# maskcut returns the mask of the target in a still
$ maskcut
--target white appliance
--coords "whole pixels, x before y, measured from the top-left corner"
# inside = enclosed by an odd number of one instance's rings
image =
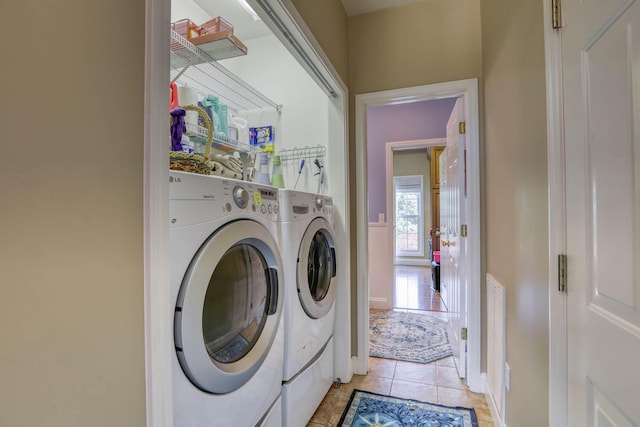
[[[275,188],[236,180],[170,171],[170,239],[171,295],[174,305],[174,351],[172,367],[174,427],[229,426],[282,426],[280,399],[283,359],[283,328],[281,316],[284,301],[281,257],[278,249],[277,192]]]
[[[335,318],[334,296],[336,289],[336,251],[334,234],[331,221],[332,201],[331,197],[289,190],[279,190],[281,245],[285,275],[285,300],[284,317],[285,331],[284,370],[282,393],[283,416],[284,426],[298,427],[306,425],[324,397],[334,380],[334,364],[333,333]]]

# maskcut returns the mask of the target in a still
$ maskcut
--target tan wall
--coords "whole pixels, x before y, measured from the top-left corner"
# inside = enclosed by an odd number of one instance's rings
[[[349,17],[349,86],[352,94],[357,94],[477,77],[481,74],[480,13],[479,0],[432,0]]]
[[[322,2],[322,7],[319,7],[317,0],[291,0],[318,42],[346,85],[348,81],[348,70],[347,17],[342,4],[340,0],[326,0]]]
[[[542,2],[522,0],[510,2],[495,0],[482,0],[482,35],[484,90],[486,166],[486,268],[507,290],[507,360],[511,368],[511,390],[507,395],[507,425],[527,427],[544,425],[548,416],[548,252],[546,130],[545,87]]]
[[[0,30],[0,49],[3,55],[1,125],[0,188],[0,426],[128,426],[145,426],[144,314],[143,299],[143,177],[144,2],[123,0],[96,2],[71,0],[63,2],[10,2],[2,11],[14,19],[5,19]]]

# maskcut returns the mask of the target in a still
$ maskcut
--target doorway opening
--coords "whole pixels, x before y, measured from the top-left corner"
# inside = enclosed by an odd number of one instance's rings
[[[479,141],[478,89],[476,79],[470,79],[366,94],[356,95],[356,129],[357,221],[357,251],[358,255],[357,294],[357,355],[354,360],[354,372],[364,374],[368,371],[369,355],[368,331],[369,327],[369,309],[383,303],[388,303],[394,299],[390,292],[378,300],[369,297],[369,280],[368,259],[375,259],[375,264],[379,263],[380,258],[371,258],[368,249],[373,246],[390,248],[394,240],[388,226],[386,231],[378,232],[376,236],[369,236],[370,216],[378,217],[379,211],[375,202],[369,199],[367,188],[382,188],[382,186],[374,186],[367,182],[367,159],[370,154],[367,151],[367,109],[371,106],[384,106],[450,98],[458,98],[463,100],[466,131],[467,148],[465,166],[468,181],[467,198],[466,248],[465,252],[466,262],[462,284],[467,303],[466,332],[467,384],[472,391],[482,391],[482,385],[480,376],[481,326],[480,303],[480,220]],[[386,214],[392,213],[392,209],[387,209]],[[392,184],[386,186],[388,192]],[[376,238],[380,242],[371,242]]]
[[[440,337],[447,337],[441,331],[446,328],[447,314],[439,292],[439,278],[433,274],[439,271],[438,247],[434,255],[431,237],[435,219],[439,216],[438,203],[433,201],[439,182],[432,176],[439,171],[434,165],[446,143],[446,124],[455,103],[454,98],[403,105],[402,107],[391,106],[384,109],[388,115],[386,119],[400,129],[394,131],[400,133],[411,131],[415,134],[438,137],[426,139],[385,142],[377,142],[380,146],[374,148],[375,138],[371,139],[371,151],[384,150],[384,168],[370,162],[368,180],[376,179],[374,175],[382,175],[386,183],[385,201],[387,221],[381,224],[369,224],[369,232],[374,242],[381,234],[391,243],[389,252],[384,250],[384,245],[373,244],[369,246],[369,258],[377,260],[369,266],[377,269],[384,265],[385,274],[370,272],[369,289],[373,302],[370,313],[370,326],[372,330],[370,351],[373,356],[416,362],[423,359],[407,360],[407,355],[413,355],[413,350],[404,355],[381,351],[381,338],[374,333],[377,328],[393,328],[396,332],[388,348],[401,348],[409,342],[414,346],[420,341],[421,354],[431,354],[430,361],[450,356],[451,350],[448,341],[440,343]],[[373,190],[369,194],[370,201],[382,192]],[[374,125],[368,129],[379,137],[378,131]],[[387,129],[388,135],[395,136],[395,132]],[[381,313],[380,309],[394,312]],[[381,256],[379,252],[385,252],[387,256]],[[372,120],[378,119],[372,115]]]

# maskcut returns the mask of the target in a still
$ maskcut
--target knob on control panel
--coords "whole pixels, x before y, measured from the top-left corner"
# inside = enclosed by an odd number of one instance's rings
[[[315,200],[315,204],[317,209],[322,209],[324,202],[323,198],[319,197],[318,196]]]
[[[243,209],[247,206],[249,199],[249,194],[247,190],[240,186],[236,186],[233,190],[233,197],[234,201],[239,208]]]

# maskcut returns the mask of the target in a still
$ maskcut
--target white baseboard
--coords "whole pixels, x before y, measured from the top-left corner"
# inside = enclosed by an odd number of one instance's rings
[[[352,356],[352,360],[353,374],[360,375],[366,375],[368,372],[368,364],[366,361],[364,357],[356,356]]]
[[[491,393],[489,385],[487,379],[486,373],[482,373],[481,378],[487,403],[490,409],[493,420],[496,427],[507,427],[502,416],[499,412],[496,405],[493,394]]]
[[[430,264],[429,260],[425,259],[400,258],[396,258],[394,261],[394,265],[399,266],[430,266]]]
[[[378,298],[370,297],[369,300],[369,307],[373,309],[376,309],[389,310],[392,308],[387,298]]]

